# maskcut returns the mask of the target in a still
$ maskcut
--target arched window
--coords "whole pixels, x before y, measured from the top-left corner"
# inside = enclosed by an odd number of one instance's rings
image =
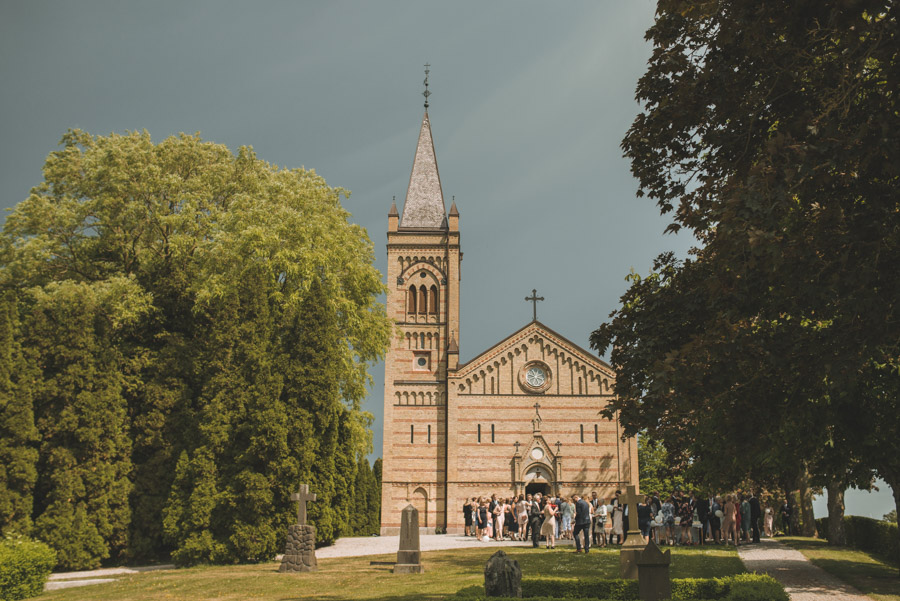
[[[494,443],[495,441],[495,425],[493,424],[491,424],[491,442]]]
[[[433,315],[438,315],[438,290],[436,286],[432,284],[430,291],[430,313]]]
[[[584,443],[584,426],[582,423],[580,426],[580,442],[583,443]]]
[[[414,426],[412,423],[410,426],[410,443],[413,444],[414,442]]]
[[[480,443],[481,441],[481,424],[477,425],[477,442]]]
[[[427,314],[428,302],[427,295],[427,291],[426,286],[422,285],[419,290],[420,293],[419,298],[419,303],[418,312],[421,314]]]
[[[416,300],[416,294],[417,294],[415,286],[411,285],[408,292],[407,307],[407,313],[416,313],[416,309],[417,305]]]
[[[427,443],[430,444],[431,444],[431,425],[428,425],[427,428]]]
[[[599,441],[599,437],[598,426],[596,423],[594,426],[594,439],[595,443],[598,443]]]

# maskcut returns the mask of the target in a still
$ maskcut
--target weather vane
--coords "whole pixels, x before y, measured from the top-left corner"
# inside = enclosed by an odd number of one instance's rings
[[[425,91],[422,93],[425,98],[424,108],[427,110],[429,108],[429,104],[428,99],[431,93],[428,89],[428,76],[430,72],[429,67],[430,69],[430,64],[426,63],[425,65],[425,79],[424,81]]]

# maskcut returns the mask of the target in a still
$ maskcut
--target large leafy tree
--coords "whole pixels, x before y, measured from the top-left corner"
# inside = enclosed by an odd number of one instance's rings
[[[686,228],[701,242],[688,261],[661,255],[648,278],[634,275],[620,307],[591,337],[596,349],[612,345],[618,396],[609,411],[620,411],[628,434],[646,428],[658,436],[689,441],[695,463],[707,465],[726,484],[746,478],[804,481],[807,473],[844,485],[866,480],[859,466],[873,468],[890,483],[900,504],[899,421],[884,417],[898,414],[900,335],[896,305],[900,290],[896,269],[900,255],[900,121],[895,91],[898,87],[898,5],[892,1],[721,0],[701,2],[659,0],[655,25],[646,34],[655,47],[646,73],[638,84],[637,97],[644,107],[622,143],[641,188],[671,218],[670,231]]]
[[[273,556],[292,513],[289,494],[330,448],[337,467],[350,467],[338,480],[353,483],[357,458],[369,451],[368,418],[359,408],[368,382],[367,365],[385,349],[391,326],[376,298],[383,290],[368,237],[340,205],[341,189],[331,188],[313,171],[280,169],[257,159],[248,147],[231,154],[228,148],[183,135],[154,144],[146,132],[97,137],[73,129],[45,162],[44,179],[7,219],[0,242],[0,288],[14,296],[27,352],[40,367],[32,391],[38,427],[39,474],[32,515],[48,534],[59,524],[72,529],[78,508],[62,488],[80,490],[81,483],[55,477],[93,469],[92,458],[122,458],[92,495],[129,496],[120,521],[87,531],[80,566],[124,550],[133,557],[157,557],[171,552],[183,562],[257,560]],[[328,351],[311,369],[297,367],[310,361],[309,348],[297,343],[301,333]],[[345,507],[336,516],[322,516],[320,530],[338,536]],[[327,371],[328,394],[306,397],[299,393],[325,379]],[[83,428],[87,423],[107,423],[108,433]],[[341,502],[352,495],[340,483]],[[112,444],[116,452],[109,456],[102,444]],[[53,421],[68,410],[72,419]],[[82,446],[94,453],[79,456]]]

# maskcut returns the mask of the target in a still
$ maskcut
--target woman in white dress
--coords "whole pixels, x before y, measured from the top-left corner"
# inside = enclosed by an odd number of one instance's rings
[[[541,535],[546,536],[547,545],[547,549],[551,549],[555,548],[555,539],[557,523],[557,518],[558,512],[556,506],[549,502],[549,498],[545,498],[543,511],[544,519],[541,529]]]
[[[520,541],[524,541],[527,528],[528,518],[528,506],[523,495],[520,494],[518,502],[516,505],[516,514],[519,527],[518,530],[518,538]]]
[[[613,516],[612,523],[612,532],[611,534],[616,536],[615,545],[621,545],[624,537],[623,520],[624,509],[618,499],[618,490],[617,494],[613,501],[610,510]]]
[[[494,526],[495,540],[500,541],[504,540],[503,535],[503,526],[505,519],[505,513],[507,506],[505,499],[497,502],[497,503],[494,509]]]

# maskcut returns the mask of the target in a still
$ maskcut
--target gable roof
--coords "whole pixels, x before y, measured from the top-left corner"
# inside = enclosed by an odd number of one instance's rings
[[[598,371],[610,377],[615,378],[615,373],[611,366],[600,358],[579,346],[540,322],[541,321],[534,320],[467,362],[458,366],[455,374],[449,374],[451,378],[461,377],[471,373],[498,355],[516,347],[522,340],[526,340],[534,333],[540,333],[543,338],[564,349],[584,363],[589,365]]]

